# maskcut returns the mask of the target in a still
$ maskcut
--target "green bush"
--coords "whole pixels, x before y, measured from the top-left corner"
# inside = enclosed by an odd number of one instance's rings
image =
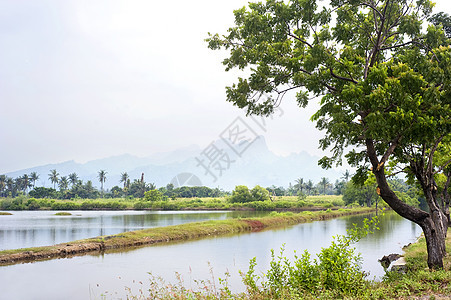
[[[139,201],[134,204],[134,209],[137,210],[142,210],[146,208],[150,208],[150,203],[147,203],[143,201]]]
[[[322,204],[323,207],[328,208],[332,208],[334,205],[331,203],[330,202]]]
[[[30,210],[38,210],[40,207],[40,205],[36,199],[32,198],[30,198],[27,202],[27,209]]]
[[[257,185],[251,190],[252,200],[253,201],[266,201],[270,200],[269,194],[268,190],[258,185]]]
[[[70,201],[67,201],[63,202],[56,202],[52,203],[51,208],[53,210],[79,210],[81,206],[78,204],[74,202]]]
[[[348,236],[336,236],[330,246],[322,249],[318,255],[318,259],[312,261],[309,253],[305,251],[300,257],[295,253],[293,262],[283,256],[284,247],[280,250],[280,255],[276,256],[272,249],[270,267],[263,278],[255,274],[256,258],[251,259],[248,272],[243,275],[243,282],[251,295],[260,294],[262,299],[313,298],[317,296],[328,294],[333,298],[343,298],[347,296],[355,297],[363,294],[368,283],[365,279],[366,275],[361,268],[361,257],[350,244],[355,243],[373,230],[377,228],[377,217],[370,221],[366,220],[362,228],[355,228],[348,231]]]
[[[253,198],[251,192],[250,192],[248,187],[243,185],[238,185],[240,186],[236,186],[234,191],[232,192],[232,196],[229,198],[230,202],[235,203],[243,203],[252,202]]]
[[[163,195],[159,190],[153,189],[155,190],[151,190],[144,193],[144,199],[147,201],[153,201],[151,202],[159,201],[163,200]]]
[[[300,200],[296,202],[297,207],[305,207],[307,204],[307,202],[302,200]]]

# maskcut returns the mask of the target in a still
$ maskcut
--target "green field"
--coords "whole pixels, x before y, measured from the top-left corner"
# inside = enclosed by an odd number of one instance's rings
[[[241,209],[258,210],[291,210],[295,211],[306,210],[319,210],[331,208],[339,208],[345,206],[341,196],[329,195],[321,196],[309,196],[301,200],[294,196],[287,196],[275,197],[271,200],[263,201],[257,201],[242,203],[233,203],[229,201],[229,197],[207,198],[181,198],[169,199],[158,201],[146,201],[145,199],[135,198],[77,199],[68,200],[52,199],[38,199],[21,196],[14,198],[4,198],[0,200],[0,210],[6,211],[15,210],[133,210],[186,210],[190,209],[201,210],[237,210]]]

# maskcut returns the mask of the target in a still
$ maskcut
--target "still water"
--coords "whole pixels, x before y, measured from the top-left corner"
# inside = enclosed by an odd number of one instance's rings
[[[155,227],[167,226],[200,221],[244,217],[254,217],[267,215],[268,212],[234,211],[158,211],[154,212],[144,211],[71,211],[71,216],[57,216],[55,211],[16,211],[10,216],[0,216],[0,250],[45,246],[99,236],[117,234],[123,232]]]
[[[277,252],[285,244],[285,256],[292,257],[295,250],[299,253],[307,249],[312,255],[318,253],[321,248],[329,245],[334,235],[346,233],[346,229],[352,227],[353,223],[361,223],[363,216],[354,216],[324,221],[320,221],[287,227],[281,229],[212,238],[167,245],[152,246],[121,252],[98,255],[93,255],[0,267],[1,299],[104,299],[126,299],[126,287],[131,288],[134,294],[138,294],[140,287],[145,291],[148,286],[150,272],[163,278],[168,282],[176,283],[176,272],[180,274],[186,287],[196,287],[194,280],[210,279],[213,273],[216,283],[219,277],[224,278],[225,271],[230,273],[229,285],[233,291],[243,291],[239,270],[246,272],[251,258],[257,257],[257,271],[262,272],[268,268],[271,259],[269,250],[273,249]],[[402,246],[414,241],[421,233],[420,227],[390,212],[381,218],[380,230],[359,242],[356,247],[363,257],[363,269],[370,273],[370,278],[380,278],[384,272],[377,259],[389,253],[400,253]]]

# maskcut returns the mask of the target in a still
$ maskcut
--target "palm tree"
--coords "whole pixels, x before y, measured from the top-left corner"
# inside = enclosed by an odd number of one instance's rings
[[[66,176],[62,176],[60,180],[59,181],[58,186],[59,184],[60,191],[64,191],[67,190],[69,182]]]
[[[330,183],[328,179],[324,177],[322,177],[320,183],[319,183],[323,188],[323,193],[326,194],[326,189],[327,187]]]
[[[309,195],[310,193],[311,195],[311,191],[313,188],[313,182],[310,180],[306,183],[305,187],[307,190]]]
[[[343,174],[343,176],[341,178],[346,182],[348,182],[350,177],[351,177],[351,175],[349,171],[350,170],[346,170]]]
[[[57,169],[52,169],[54,170],[51,170],[49,174],[48,173],[49,179],[54,185],[54,189],[56,189],[56,185],[59,181],[59,173],[55,170]]]
[[[106,174],[108,173],[104,170],[100,170],[98,173],[98,178],[101,184],[101,188],[102,196],[103,198],[103,185],[106,180]]]
[[[129,176],[127,172],[125,172],[121,174],[120,184],[121,183],[125,184],[124,185],[124,189],[125,189],[127,185],[127,181],[129,180]]]
[[[69,182],[70,182],[72,187],[77,184],[78,181],[78,177],[76,173],[75,172],[68,175]]]
[[[293,186],[297,189],[296,190],[301,192],[302,195],[303,189],[305,186],[303,178],[300,178],[294,181],[297,183]]]
[[[24,190],[23,179],[22,177],[18,177],[13,180],[12,191],[12,196],[14,197],[16,196],[18,191],[20,191]]]
[[[26,195],[27,193],[28,188],[32,186],[30,178],[27,174],[24,174],[21,178],[21,188],[24,192]]]
[[[0,196],[4,196],[4,192],[6,189],[6,182],[7,178],[6,175],[0,175]]]
[[[31,172],[33,173],[30,173],[30,179],[33,183],[33,189],[35,186],[35,182],[39,179],[39,175],[35,172]]]
[[[8,192],[12,195],[10,196],[14,196],[15,192],[13,191],[15,190],[14,181],[11,177],[6,177],[6,182],[7,192]]]

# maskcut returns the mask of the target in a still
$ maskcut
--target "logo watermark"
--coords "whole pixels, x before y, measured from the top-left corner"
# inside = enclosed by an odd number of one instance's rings
[[[232,165],[242,158],[244,153],[262,136],[267,132],[268,120],[273,120],[284,115],[282,108],[277,107],[269,117],[257,116],[252,116],[247,119],[240,117],[235,118],[219,135],[219,140],[215,140],[202,150],[199,155],[195,157],[196,167],[202,169],[203,175],[209,177],[215,183],[230,169]],[[175,187],[186,186],[202,186],[202,181],[192,173],[187,172],[179,174],[170,181]]]

